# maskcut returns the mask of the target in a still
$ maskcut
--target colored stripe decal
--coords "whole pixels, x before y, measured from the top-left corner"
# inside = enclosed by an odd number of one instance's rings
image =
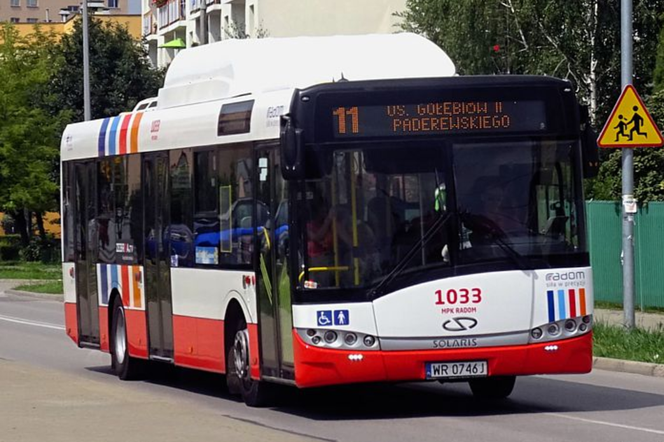
[[[109,298],[108,287],[107,266],[104,264],[100,264],[101,287],[102,297],[102,305],[108,305]]]
[[[558,290],[558,294],[559,314],[558,320],[567,318],[566,312],[565,301],[565,295],[564,290]]]
[[[108,127],[110,120],[110,118],[105,118],[102,123],[98,139],[98,156],[102,158],[105,154],[105,144],[106,135]]]
[[[109,265],[110,273],[110,280],[111,282],[109,292],[113,290],[113,288],[117,288],[119,285],[117,267],[116,265]],[[126,308],[126,304],[123,303],[123,304]]]
[[[108,155],[116,155],[116,144],[117,131],[121,118],[122,117],[118,116],[113,118],[113,119],[109,136],[109,142]]]
[[[140,270],[140,266],[131,266],[132,272],[133,295],[134,297],[134,308],[142,308],[141,294],[139,286]]]
[[[123,300],[127,300],[128,303],[130,295],[129,275],[129,271],[128,266],[121,266],[122,288],[122,292]],[[125,304],[125,305],[129,306],[130,304],[129,303]]]
[[[569,289],[568,292],[568,296],[570,308],[570,317],[576,317],[577,315],[576,310],[576,298],[574,289]]]
[[[127,134],[130,121],[132,115],[127,113],[122,119],[120,134],[119,143],[119,153],[124,154],[128,153],[127,150]]]
[[[581,288],[579,289],[580,297],[580,314],[581,316],[585,316],[587,314],[586,309],[586,299],[585,288]]]
[[[141,120],[143,116],[143,112],[136,114],[133,120],[132,125],[131,132],[130,149],[130,153],[138,153],[138,136],[140,124]]]
[[[554,322],[555,320],[554,296],[554,293],[551,289],[547,291],[548,303],[548,308],[549,322]]]

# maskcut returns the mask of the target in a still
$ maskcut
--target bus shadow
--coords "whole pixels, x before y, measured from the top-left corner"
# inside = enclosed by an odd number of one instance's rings
[[[515,389],[510,398],[502,401],[483,401],[475,399],[466,383],[453,383],[442,385],[436,382],[422,383],[352,385],[301,390],[277,385],[274,404],[268,408],[273,411],[314,420],[372,420],[443,416],[491,416],[504,415],[571,412],[622,411],[664,406],[664,394],[650,393],[587,384],[544,377],[524,377],[518,379]],[[228,393],[224,376],[216,374],[158,364],[151,367],[149,378],[142,381],[165,387],[234,402],[241,402],[239,398]],[[113,375],[110,367],[89,367],[88,370]]]

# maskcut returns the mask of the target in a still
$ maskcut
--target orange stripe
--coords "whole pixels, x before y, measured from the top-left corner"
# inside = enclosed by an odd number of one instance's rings
[[[129,300],[130,291],[129,286],[129,279],[128,270],[127,266],[121,266],[122,291],[123,302],[125,307],[130,307]]]
[[[585,291],[584,287],[579,289],[580,297],[580,308],[581,306],[580,312],[581,316],[585,316],[586,314],[586,302]]]
[[[141,295],[138,278],[140,277],[140,267],[136,266],[132,266],[132,280],[134,292],[133,291],[134,301],[134,308],[142,308],[141,301]]]
[[[131,133],[130,149],[130,153],[138,153],[138,133],[140,125],[140,122],[143,116],[143,112],[136,114],[132,122]]]

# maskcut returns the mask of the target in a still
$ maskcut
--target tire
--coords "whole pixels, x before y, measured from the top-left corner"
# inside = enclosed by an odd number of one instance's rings
[[[497,376],[493,377],[488,377],[469,381],[470,388],[474,396],[479,399],[497,400],[507,398],[512,392],[515,385],[516,377],[514,376]]]
[[[126,318],[123,306],[118,297],[113,305],[113,310],[112,325],[110,337],[110,349],[112,360],[112,367],[118,377],[122,380],[129,380],[138,379],[142,377],[144,373],[144,364],[142,360],[130,356],[128,350],[126,323]]]
[[[250,373],[250,358],[249,337],[246,325],[243,321],[239,326],[236,332],[231,346],[228,350],[226,363],[227,367],[227,383],[230,394],[240,394],[244,400],[245,404],[251,407],[262,407],[272,404],[272,385],[252,379]]]

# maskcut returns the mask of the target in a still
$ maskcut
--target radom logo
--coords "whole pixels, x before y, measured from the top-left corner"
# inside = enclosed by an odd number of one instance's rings
[[[473,328],[477,325],[478,321],[476,319],[469,317],[456,317],[444,322],[442,326],[445,330],[453,332],[465,331],[469,330]]]

